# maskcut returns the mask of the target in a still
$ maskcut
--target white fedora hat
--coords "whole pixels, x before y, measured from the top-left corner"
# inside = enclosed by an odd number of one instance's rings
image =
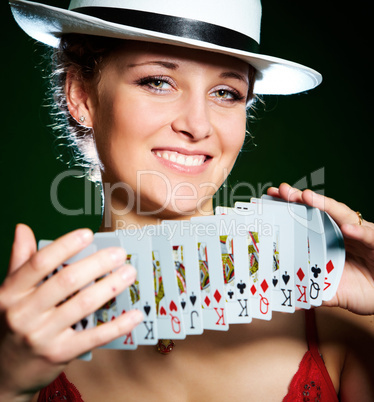
[[[68,10],[23,0],[11,0],[10,3],[13,14],[17,22],[24,31],[33,38],[50,46],[58,47],[60,35],[67,33],[76,33],[134,40],[140,40],[201,49],[226,54],[244,60],[257,69],[254,92],[258,94],[289,94],[302,92],[313,88],[320,84],[322,77],[318,72],[297,63],[274,57],[260,54],[258,50],[260,38],[261,12],[261,0],[104,0],[72,0]]]

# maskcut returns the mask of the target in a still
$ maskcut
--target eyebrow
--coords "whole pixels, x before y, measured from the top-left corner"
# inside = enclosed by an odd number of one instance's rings
[[[147,65],[156,65],[164,67],[171,70],[177,70],[180,66],[176,63],[169,62],[165,61],[160,61],[156,60],[154,61],[149,61],[141,63],[136,64],[136,63],[128,65],[128,68],[132,68]],[[227,72],[222,72],[219,77],[222,78],[232,78],[237,79],[244,82],[246,84],[248,84],[248,77],[237,72],[231,71],[225,71]]]
[[[147,62],[136,64],[131,64],[127,66],[130,68],[132,68],[147,65],[157,65],[173,70],[175,70],[179,68],[179,65],[175,63],[163,61],[147,61]]]
[[[224,72],[220,74],[220,78],[232,78],[237,79],[244,82],[244,83],[248,84],[248,77],[239,73],[231,71],[227,71],[229,72]]]

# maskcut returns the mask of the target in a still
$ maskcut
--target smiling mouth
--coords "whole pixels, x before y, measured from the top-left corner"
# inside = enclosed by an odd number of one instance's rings
[[[151,152],[159,157],[168,161],[184,166],[200,166],[204,164],[208,159],[211,159],[211,157],[207,155],[200,155],[202,154],[196,155],[191,154],[189,155],[183,154],[176,151],[158,150],[154,150]]]

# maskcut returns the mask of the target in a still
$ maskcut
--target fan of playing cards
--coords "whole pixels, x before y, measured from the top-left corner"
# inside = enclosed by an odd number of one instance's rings
[[[215,216],[201,217],[183,221],[163,221],[161,225],[107,233],[97,233],[92,244],[60,267],[56,271],[103,248],[114,246],[123,247],[127,253],[127,261],[137,269],[137,278],[134,284],[84,320],[76,324],[75,329],[82,330],[100,325],[131,309],[137,308],[144,313],[144,321],[133,332],[103,347],[119,349],[134,349],[139,345],[154,345],[161,339],[184,339],[186,335],[201,334],[204,329],[217,330],[228,330],[229,324],[250,323],[253,318],[271,320],[272,311],[293,313],[296,308],[308,309],[332,298],[336,291],[342,274],[345,258],[344,242],[339,228],[329,215],[314,208],[299,204],[285,202],[264,195],[259,199],[251,199],[251,203],[236,203],[234,208],[217,207]],[[39,244],[40,248],[51,242],[43,240]]]

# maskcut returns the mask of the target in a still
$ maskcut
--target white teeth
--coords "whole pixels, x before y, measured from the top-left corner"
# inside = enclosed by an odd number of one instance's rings
[[[186,166],[199,166],[203,164],[206,158],[202,155],[195,156],[191,155],[188,156],[180,154],[176,152],[168,151],[170,152],[164,152],[156,151],[155,153],[157,156],[175,163]]]
[[[192,166],[193,164],[193,158],[192,156],[188,156],[185,161],[185,165],[188,166]]]
[[[176,156],[174,155],[176,154],[171,154],[169,160],[172,162],[176,162],[177,160]]]
[[[184,156],[180,155],[176,158],[178,159],[175,161],[179,164],[185,165],[185,162],[186,158]]]

